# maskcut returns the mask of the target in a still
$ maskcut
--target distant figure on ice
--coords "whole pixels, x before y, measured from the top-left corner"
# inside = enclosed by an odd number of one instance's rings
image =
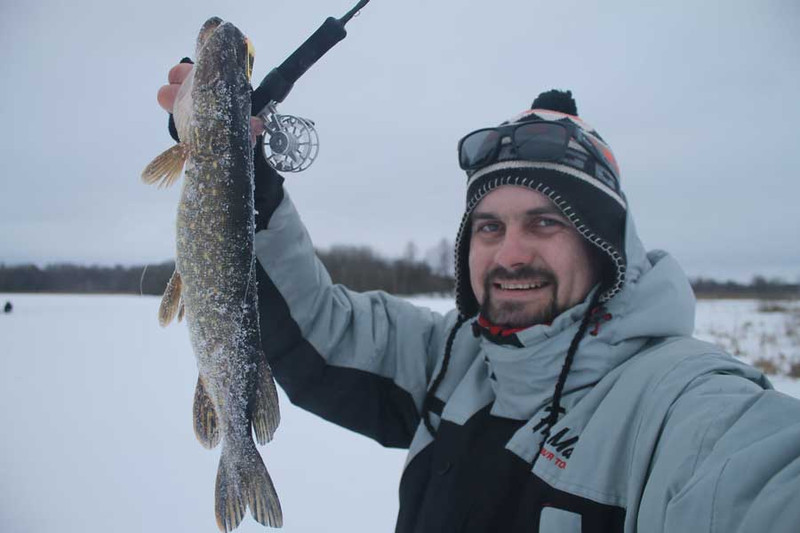
[[[11,302],[9,301],[8,300],[5,304],[4,309],[4,313],[11,313],[12,309],[13,311],[13,306]]]

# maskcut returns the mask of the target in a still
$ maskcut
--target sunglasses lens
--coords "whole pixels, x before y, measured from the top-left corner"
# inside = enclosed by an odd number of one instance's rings
[[[517,156],[522,159],[536,161],[557,161],[563,157],[569,140],[569,133],[567,128],[559,124],[549,123],[533,123],[519,126],[514,133],[514,142],[517,152]]]
[[[493,155],[499,143],[500,135],[495,129],[477,131],[465,137],[461,143],[459,157],[460,167],[465,170],[475,169],[487,163]]]

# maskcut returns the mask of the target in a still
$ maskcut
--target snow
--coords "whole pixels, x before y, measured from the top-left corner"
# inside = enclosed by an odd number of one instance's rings
[[[0,302],[13,301],[14,312],[0,315],[0,406],[0,428],[0,532],[31,532],[213,532],[217,530],[213,509],[214,485],[220,448],[208,452],[197,441],[192,430],[192,402],[197,372],[186,329],[182,324],[162,329],[157,324],[158,298],[127,296],[0,295]],[[282,501],[286,533],[330,531],[392,531],[397,510],[397,485],[406,454],[400,450],[386,450],[377,444],[293,407],[281,392],[282,421],[273,442],[259,448]],[[266,530],[247,516],[237,531],[252,532]]]
[[[698,302],[696,321],[696,336],[702,339],[722,346],[729,352],[752,364],[765,361],[776,367],[777,375],[790,373],[791,365],[800,363],[800,302],[783,301],[735,300],[702,300]],[[773,312],[762,312],[770,308]]]
[[[159,298],[128,296],[73,296],[0,294],[0,304],[12,300],[14,312],[0,315],[0,531],[29,532],[217,532],[213,509],[214,486],[219,450],[204,450],[193,435],[191,411],[197,370],[185,326],[176,324],[161,330],[157,321]],[[281,392],[282,421],[273,442],[259,448],[282,501],[286,533],[331,531],[370,532],[393,530],[397,509],[397,489],[405,457],[403,450],[390,450],[293,407]],[[757,331],[740,343],[749,357],[756,357],[761,333],[789,331],[780,321],[791,313],[759,314],[757,302],[711,301],[698,304],[698,331],[706,337],[726,329]],[[786,359],[799,356],[796,343],[785,336],[765,344],[773,354],[784,350]],[[451,298],[415,297],[412,301],[443,313],[453,307]],[[778,376],[772,380],[778,389],[800,398],[800,381]],[[247,516],[237,532],[266,531]]]

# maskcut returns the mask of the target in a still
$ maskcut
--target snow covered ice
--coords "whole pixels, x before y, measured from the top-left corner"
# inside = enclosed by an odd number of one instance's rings
[[[131,296],[73,296],[0,294],[0,300],[14,303],[14,313],[0,315],[0,532],[114,533],[217,531],[213,512],[214,484],[219,453],[199,447],[192,430],[192,405],[197,369],[185,326],[158,327],[159,298]],[[281,393],[282,420],[272,443],[259,447],[282,501],[286,533],[341,531],[351,533],[393,531],[397,508],[397,489],[405,458],[405,451],[388,449],[298,409]],[[738,345],[748,360],[757,359],[763,337],[771,354],[784,353],[785,360],[800,359],[800,348],[789,336],[770,337],[788,329],[779,325],[781,313],[759,314],[757,301],[701,301],[698,306],[698,336],[710,341],[718,332],[748,330]],[[422,297],[412,300],[442,313],[453,307],[452,299]],[[800,381],[773,376],[772,381],[778,389],[800,398]],[[236,532],[267,532],[248,515]]]
[[[782,301],[738,300],[700,300],[698,304],[696,323],[696,335],[701,339],[718,344],[731,353],[750,363],[761,367],[774,366],[775,373],[784,375],[790,372],[794,364],[800,371],[800,302]]]
[[[205,449],[197,443],[192,426],[192,406],[197,370],[185,325],[160,328],[157,321],[159,298],[130,296],[3,295],[2,300],[11,300],[16,308],[0,322],[0,425],[0,531],[19,533],[59,532],[64,533],[218,532],[214,515],[214,485],[220,451]],[[401,450],[389,450],[296,408],[281,394],[282,421],[271,444],[258,447],[282,499],[286,533],[334,531],[392,531],[397,510],[397,485],[406,454]],[[236,532],[267,532],[248,515]]]

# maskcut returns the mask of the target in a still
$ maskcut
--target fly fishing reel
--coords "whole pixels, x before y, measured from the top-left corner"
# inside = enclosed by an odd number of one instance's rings
[[[319,151],[319,140],[313,121],[295,116],[278,114],[274,105],[269,105],[263,116],[266,130],[262,147],[267,162],[276,170],[286,172],[299,172],[307,169],[315,160]]]

